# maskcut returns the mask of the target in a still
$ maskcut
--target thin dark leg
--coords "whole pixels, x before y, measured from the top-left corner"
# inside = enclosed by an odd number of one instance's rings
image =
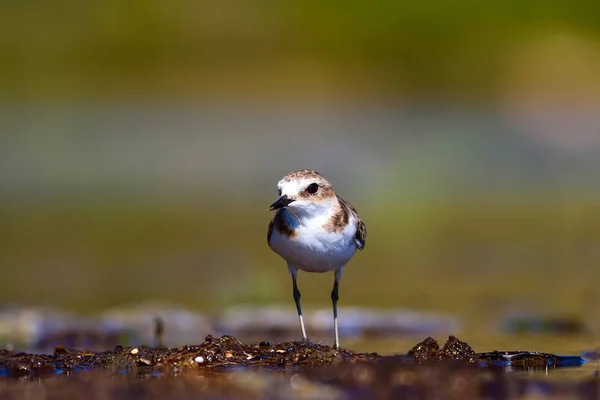
[[[339,349],[339,340],[338,319],[337,304],[339,297],[338,293],[339,285],[338,275],[336,272],[336,277],[334,283],[333,289],[331,293],[332,305],[333,305],[334,327],[334,347],[336,350]]]
[[[308,341],[307,336],[304,324],[301,306],[300,302],[301,294],[298,288],[297,284],[296,275],[292,273],[293,285],[293,295],[295,302],[300,323],[302,334],[302,340],[304,341]]]

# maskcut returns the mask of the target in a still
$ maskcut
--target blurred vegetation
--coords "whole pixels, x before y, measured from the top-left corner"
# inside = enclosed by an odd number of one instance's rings
[[[471,97],[490,96],[503,83],[516,51],[529,40],[559,32],[584,38],[597,53],[600,34],[600,2],[555,0],[505,1],[462,1],[402,2],[383,0],[372,2],[335,2],[211,1],[189,1],[170,2],[165,0],[84,2],[63,0],[58,2],[3,2],[0,19],[0,92],[4,99],[38,99],[116,97],[202,97],[209,95],[268,96],[284,92],[290,98],[306,95],[354,97],[374,92],[395,96],[426,96],[432,93]],[[556,60],[570,56],[569,49],[562,48],[551,56]],[[562,71],[565,75],[578,75],[575,69]]]
[[[67,206],[63,204],[34,207],[3,207],[0,212],[3,228],[0,232],[0,265],[8,266],[0,283],[0,301],[55,305],[85,312],[99,311],[108,306],[144,298],[177,301],[207,310],[222,310],[224,306],[243,303],[288,303],[292,302],[290,280],[284,262],[267,248],[266,229],[270,215],[256,204],[231,209],[182,208],[161,206]],[[477,204],[424,204],[414,207],[360,209],[369,229],[367,248],[348,265],[341,288],[342,305],[412,308],[457,313],[467,321],[485,321],[501,313],[528,310],[598,317],[594,307],[600,293],[598,267],[600,232],[600,215],[596,202],[572,202]],[[328,274],[300,274],[300,284],[306,305],[330,306],[329,294],[333,277]]]

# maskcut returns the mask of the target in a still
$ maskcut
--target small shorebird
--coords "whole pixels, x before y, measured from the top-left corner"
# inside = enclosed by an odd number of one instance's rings
[[[335,194],[330,183],[318,172],[306,169],[292,172],[283,177],[278,183],[279,199],[270,206],[269,211],[278,210],[268,226],[267,241],[272,250],[283,258],[286,262],[293,281],[293,294],[299,318],[303,341],[308,341],[303,319],[300,301],[301,294],[297,285],[297,276],[298,270],[321,273],[333,270],[335,278],[331,297],[333,306],[334,328],[334,348],[339,350],[339,337],[337,311],[338,293],[339,282],[344,268],[357,250],[363,250],[366,242],[366,227],[351,204]]]

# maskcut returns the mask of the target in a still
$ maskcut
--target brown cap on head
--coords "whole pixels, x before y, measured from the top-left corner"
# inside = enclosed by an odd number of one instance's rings
[[[291,182],[301,182],[302,186],[295,196],[295,199],[301,199],[308,200],[315,203],[319,203],[336,196],[335,195],[332,186],[323,175],[313,170],[308,169],[304,169],[291,172],[284,176],[281,180],[284,184]]]
[[[285,182],[289,182],[295,180],[301,180],[305,179],[308,180],[313,179],[316,181],[324,181],[328,183],[323,175],[313,170],[307,169],[303,169],[301,170],[294,171],[285,175],[281,180]]]

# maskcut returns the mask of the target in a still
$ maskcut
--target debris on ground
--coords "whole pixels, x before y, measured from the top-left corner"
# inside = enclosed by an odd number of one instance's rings
[[[281,369],[286,368],[305,369],[334,364],[388,360],[407,365],[452,361],[473,364],[478,366],[524,368],[539,368],[581,365],[584,361],[579,357],[562,357],[538,352],[506,352],[476,353],[468,344],[451,335],[442,348],[430,337],[413,347],[406,355],[390,356],[381,356],[375,353],[357,353],[347,350],[336,350],[328,346],[303,341],[272,344],[264,341],[251,345],[245,344],[231,336],[214,337],[209,334],[202,344],[175,348],[127,347],[117,346],[112,351],[96,352],[69,349],[58,345],[52,355],[0,351],[0,376],[13,377],[38,377],[65,374],[85,370],[99,370],[111,373],[124,373],[173,375],[194,370],[211,368],[221,371],[254,368]]]

